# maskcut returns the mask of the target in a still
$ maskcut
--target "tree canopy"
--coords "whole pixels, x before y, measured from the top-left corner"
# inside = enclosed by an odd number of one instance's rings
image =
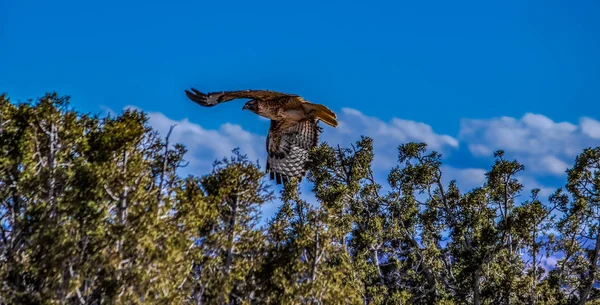
[[[447,304],[600,304],[600,147],[585,148],[568,171],[566,184],[547,198],[541,198],[538,189],[526,190],[518,177],[526,168],[497,150],[482,185],[470,190],[460,190],[456,180],[444,184],[441,155],[428,149],[426,143],[398,143],[397,163],[389,172],[385,187],[376,181],[373,169],[373,138],[359,137],[351,147],[341,148],[324,143],[312,151],[307,180],[317,201],[313,204],[301,199],[299,186],[294,180],[276,195],[262,168],[237,149],[214,163],[212,172],[183,177],[178,169],[185,165],[186,148],[153,130],[145,113],[131,109],[114,116],[85,115],[71,108],[68,97],[50,93],[35,101],[17,103],[0,94],[0,304]],[[281,197],[282,203],[273,217],[261,223],[261,205]]]

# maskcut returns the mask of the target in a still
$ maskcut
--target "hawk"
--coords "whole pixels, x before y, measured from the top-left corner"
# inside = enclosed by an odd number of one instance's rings
[[[323,130],[318,124],[319,120],[333,127],[338,127],[335,113],[325,106],[308,102],[298,95],[284,93],[268,90],[243,90],[203,93],[191,87],[191,91],[185,90],[186,95],[189,99],[202,106],[209,107],[236,99],[251,99],[241,108],[271,120],[266,140],[267,159],[266,166],[266,171],[269,175],[271,180],[276,180],[276,184],[287,183],[292,178],[296,178],[301,181],[307,170],[306,166],[309,150],[318,145],[319,133]]]

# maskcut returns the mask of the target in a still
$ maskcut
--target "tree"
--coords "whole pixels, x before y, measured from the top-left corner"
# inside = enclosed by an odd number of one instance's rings
[[[129,109],[115,116],[84,115],[69,107],[69,97],[51,93],[35,101],[12,103],[5,94],[0,96],[0,304],[402,304],[599,304],[600,210],[600,147],[584,149],[567,173],[568,183],[548,198],[542,198],[538,189],[530,190],[530,197],[523,201],[518,200],[525,191],[519,177],[526,168],[516,160],[507,159],[503,151],[495,152],[495,160],[481,185],[471,190],[459,190],[460,180],[443,183],[442,156],[424,143],[399,143],[397,164],[389,171],[385,188],[373,168],[373,139],[363,136],[349,148],[333,147],[324,142],[310,153],[309,171],[305,183],[310,183],[316,202],[302,200],[298,180],[286,185],[281,193],[282,203],[274,217],[261,225],[261,205],[276,198],[262,169],[236,148],[229,157],[214,162],[212,172],[182,177],[178,169],[186,165],[184,145],[169,142],[173,125],[164,137],[150,127],[145,113]],[[554,268],[548,268],[548,258],[563,255]]]
[[[5,95],[1,98],[2,130],[0,137],[2,242],[0,246],[3,262],[0,272],[2,280],[2,300],[8,303],[70,303],[89,304],[116,303],[138,303],[149,300],[176,302],[188,295],[176,287],[186,278],[187,261],[183,261],[183,235],[170,234],[178,230],[169,213],[173,208],[169,189],[178,184],[179,180],[174,173],[185,151],[180,145],[170,148],[146,125],[147,117],[138,111],[127,111],[115,118],[108,117],[101,120],[94,116],[79,114],[68,108],[68,98],[49,93],[36,103],[11,104]]]
[[[334,173],[330,173],[327,169],[339,166],[331,148],[323,144],[315,153],[320,156],[312,159],[332,166],[326,169],[318,164],[312,164],[312,168],[322,168],[321,172],[311,172],[310,181],[318,181],[328,178],[328,182],[315,184],[324,189],[315,190],[317,197],[321,202],[320,207],[314,207],[300,198],[300,192],[296,182],[289,183],[282,192],[283,204],[269,224],[268,239],[269,249],[263,270],[265,300],[269,304],[362,304],[360,281],[352,265],[351,257],[346,246],[345,238],[349,231],[348,223],[344,221],[343,208],[338,200],[345,196],[344,184],[332,181]]]
[[[514,217],[517,224],[515,227],[516,235],[522,238],[522,247],[529,256],[529,260],[524,262],[523,268],[527,272],[519,285],[518,289],[522,289],[520,295],[521,301],[525,300],[531,304],[558,304],[564,300],[564,296],[554,282],[552,277],[545,277],[545,272],[544,268],[541,264],[544,258],[548,258],[553,254],[554,240],[554,235],[552,232],[556,225],[554,212],[558,206],[552,204],[548,205],[542,203],[539,197],[539,189],[535,189],[531,191],[531,199],[525,202],[520,206],[516,208]],[[527,289],[530,293],[524,293]],[[554,202],[550,199],[550,203]]]
[[[197,197],[205,203],[203,209],[207,209],[211,218],[193,229],[191,239],[195,241],[190,257],[194,263],[193,268],[194,298],[197,304],[250,304],[257,294],[259,280],[256,274],[263,258],[265,244],[263,232],[257,226],[260,216],[259,211],[260,205],[272,199],[272,193],[262,179],[264,174],[257,165],[251,162],[238,150],[234,150],[234,155],[231,159],[226,158],[214,164],[213,172],[199,180],[190,178],[187,182],[185,192],[192,192],[192,198]],[[183,213],[198,212],[196,207]]]
[[[577,156],[574,167],[567,170],[568,180],[566,187],[567,193],[563,193],[562,189],[558,190],[552,198],[560,207],[564,215],[559,222],[557,228],[560,233],[558,249],[564,253],[564,258],[559,261],[557,273],[562,285],[566,286],[570,301],[579,304],[585,304],[600,298],[600,290],[596,287],[599,277],[598,266],[600,254],[600,199],[599,195],[600,185],[600,147],[584,149],[582,153]]]

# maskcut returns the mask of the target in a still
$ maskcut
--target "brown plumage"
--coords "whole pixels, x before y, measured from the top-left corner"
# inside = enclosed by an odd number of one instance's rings
[[[288,182],[291,177],[301,180],[306,173],[306,166],[309,150],[318,145],[319,133],[323,130],[318,124],[319,120],[333,127],[338,126],[335,113],[323,105],[310,103],[298,95],[266,90],[245,90],[203,93],[191,87],[191,91],[185,90],[186,96],[191,100],[202,106],[211,107],[221,103],[237,99],[251,99],[243,106],[242,110],[247,110],[271,120],[266,142],[267,158],[266,170],[272,180],[279,184]]]

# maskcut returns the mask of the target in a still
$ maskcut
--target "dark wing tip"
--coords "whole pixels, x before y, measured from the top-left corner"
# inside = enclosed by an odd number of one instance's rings
[[[186,95],[189,99],[202,106],[209,107],[214,106],[217,104],[215,103],[211,103],[210,99],[210,95],[204,93],[199,91],[194,88],[191,88],[191,91],[187,90],[184,90]]]
[[[270,180],[275,180],[276,184],[278,185],[282,184],[285,185],[288,183],[290,183],[292,178],[295,178],[278,172],[272,171],[269,171],[269,176]],[[295,177],[300,183],[302,180],[302,176],[298,176],[300,177]]]
[[[277,185],[279,185],[283,183],[285,186],[285,184],[290,182],[290,177],[284,174],[277,172],[273,171],[271,171],[270,170],[269,175],[270,180],[275,180]]]

